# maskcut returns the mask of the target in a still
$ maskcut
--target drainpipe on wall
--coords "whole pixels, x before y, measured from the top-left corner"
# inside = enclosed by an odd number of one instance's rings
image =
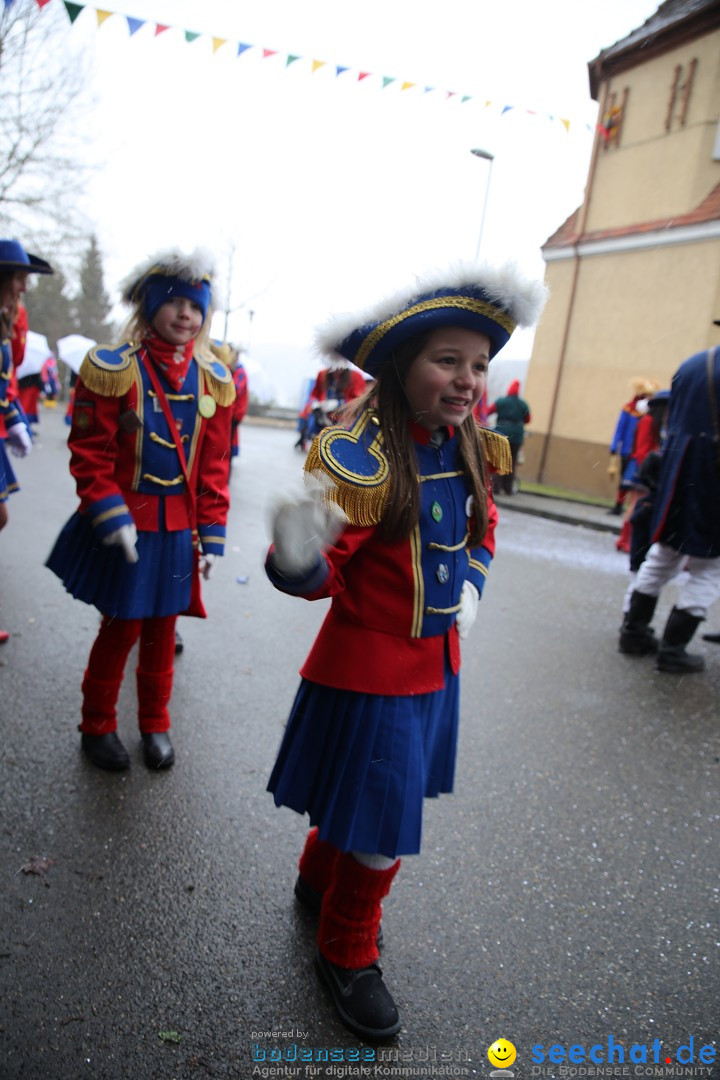
[[[580,267],[580,258],[577,242],[575,248],[573,276],[567,313],[550,411],[547,434],[538,469],[538,482],[543,484],[545,467],[553,430],[568,342]],[[582,239],[587,221],[600,145],[600,137],[596,127],[595,140],[589,173],[586,196],[581,207],[581,214],[578,226],[578,237]],[[604,117],[609,93],[609,81],[604,84],[602,105],[598,114],[599,118]]]

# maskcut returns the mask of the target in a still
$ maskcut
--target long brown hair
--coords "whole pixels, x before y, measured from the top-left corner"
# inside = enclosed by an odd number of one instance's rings
[[[17,301],[13,299],[8,303],[7,307],[0,307],[0,339],[5,340],[12,336],[13,327],[17,311]],[[13,281],[15,271],[0,273],[0,296],[5,287]]]
[[[405,382],[411,364],[426,345],[431,331],[413,336],[399,347],[383,365],[375,380],[364,394],[352,402],[342,413],[352,419],[367,409],[372,409],[377,417],[383,438],[383,448],[389,462],[391,491],[379,527],[379,533],[385,540],[396,541],[408,537],[419,520],[420,501],[417,457],[408,422],[411,417]],[[476,420],[470,414],[458,428],[460,456],[473,498],[473,511],[469,544],[474,547],[481,542],[487,530],[488,521],[486,467]]]

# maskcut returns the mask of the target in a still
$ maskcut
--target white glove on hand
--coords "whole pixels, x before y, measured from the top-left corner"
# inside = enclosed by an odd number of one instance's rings
[[[25,423],[18,423],[7,429],[6,436],[10,449],[14,456],[21,458],[25,457],[30,453],[32,446],[32,440]]]
[[[199,571],[204,580],[208,580],[210,578],[212,570],[216,557],[214,553],[202,554],[199,563]]]
[[[322,551],[333,544],[347,519],[342,510],[333,503],[322,501],[327,490],[333,483],[323,475],[306,477],[306,486],[310,493],[310,498],[285,500],[277,503],[271,513],[271,522],[274,548],[272,560],[278,572],[289,578],[301,578],[307,575],[317,563]]]
[[[468,635],[476,619],[479,601],[479,595],[475,586],[468,581],[465,581],[462,588],[460,602],[461,605],[456,617],[456,621],[459,637],[464,640]]]
[[[104,537],[102,541],[107,546],[118,545],[122,547],[127,562],[132,564],[137,562],[139,557],[136,550],[135,546],[137,539],[137,532],[135,524],[121,526],[116,530]]]

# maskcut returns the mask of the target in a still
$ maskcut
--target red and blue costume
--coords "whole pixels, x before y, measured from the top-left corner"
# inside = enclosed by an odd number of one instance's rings
[[[115,730],[115,702],[130,648],[140,636],[138,683],[141,731],[164,731],[170,725],[166,707],[172,685],[175,617],[179,614],[205,615],[199,593],[196,553],[223,555],[228,507],[230,425],[234,392],[229,371],[221,361],[196,357],[189,342],[187,367],[181,380],[169,381],[161,363],[163,348],[149,337],[139,345],[128,342],[112,348],[97,346],[85,357],[77,383],[69,443],[71,454],[70,469],[76,481],[80,504],[61,532],[46,563],[74,597],[96,606],[105,616],[84,677],[83,732],[100,735]],[[128,563],[120,547],[104,545],[102,540],[123,525],[136,526],[138,562]],[[183,470],[178,447],[148,373],[151,365],[165,395],[184,456]]]
[[[372,511],[373,471],[382,453],[378,432],[363,412],[351,431],[328,429],[311,449],[306,469],[313,472],[322,462],[338,486],[336,499],[351,521],[304,580],[288,580],[276,571],[269,556],[267,574],[279,590],[311,600],[330,596],[333,602],[301,672],[302,680],[269,786],[277,803],[309,815],[320,839],[343,851],[373,851],[391,857],[420,851],[422,799],[452,790],[458,729],[460,648],[455,623],[463,583],[468,579],[481,595],[494,549],[495,506],[488,492],[489,526],[480,547],[467,548],[472,505],[454,431],[438,446],[428,430],[413,423],[411,429],[417,457],[421,499],[419,520],[409,537],[395,543],[382,540]],[[505,440],[487,432],[486,445],[504,446],[508,466],[510,457]]]

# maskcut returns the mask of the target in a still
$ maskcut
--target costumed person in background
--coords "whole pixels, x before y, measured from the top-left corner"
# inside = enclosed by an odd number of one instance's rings
[[[52,408],[56,407],[60,386],[57,362],[55,357],[51,355],[46,361],[42,369],[41,374],[43,386],[42,390],[44,407]]]
[[[7,453],[6,445],[16,457],[24,457],[31,451],[31,436],[27,419],[15,395],[14,380],[15,355],[19,356],[18,363],[22,361],[28,317],[19,316],[19,312],[26,312],[19,302],[26,286],[29,273],[49,274],[54,272],[47,262],[26,252],[16,240],[0,239],[0,531],[8,522],[7,502],[9,495],[20,488]],[[0,629],[0,643],[7,641],[9,633]]]
[[[206,616],[200,593],[200,577],[207,579],[214,559],[224,553],[229,494],[230,424],[235,391],[228,368],[213,356],[207,343],[212,313],[212,268],[207,254],[199,250],[188,256],[172,249],[144,262],[124,280],[121,298],[133,308],[120,345],[93,347],[83,361],[77,383],[70,436],[71,468],[81,505],[62,530],[46,563],[74,597],[96,606],[103,616],[82,682],[81,747],[93,764],[112,771],[129,767],[129,756],[117,734],[116,703],[130,649],[140,639],[137,674],[138,718],[145,763],[150,768],[166,768],[174,762],[168,705],[172,693],[176,615]]]
[[[277,589],[310,600],[332,597],[331,607],[301,672],[302,678],[268,786],[276,803],[309,815],[311,828],[299,864],[296,897],[320,916],[315,964],[345,1025],[363,1038],[387,1038],[400,1030],[400,1016],[377,963],[381,902],[388,893],[403,856],[420,852],[423,799],[452,791],[459,720],[460,640],[472,627],[494,549],[495,510],[488,467],[511,470],[511,452],[505,437],[479,428],[472,415],[485,387],[488,365],[518,324],[533,325],[545,299],[544,285],[523,279],[514,267],[460,266],[444,275],[437,274],[355,316],[341,316],[327,325],[317,338],[322,353],[340,353],[376,380],[343,414],[343,425],[326,428],[311,446],[305,468],[312,496],[276,506],[266,572]]]
[[[506,495],[513,495],[516,489],[516,469],[519,454],[525,439],[525,426],[531,422],[530,408],[526,401],[519,396],[520,388],[520,380],[515,380],[510,383],[506,395],[497,399],[487,410],[488,415],[496,414],[495,430],[504,435],[509,441],[512,454],[512,473],[501,476],[497,473],[493,480],[495,493],[502,493]]]
[[[627,466],[632,452],[635,428],[641,412],[638,408],[638,403],[646,400],[659,389],[659,384],[652,380],[636,377],[631,380],[633,396],[621,409],[610,446],[610,460],[607,471],[610,479],[618,484],[615,504],[608,513],[615,515],[622,515],[627,491],[622,484],[622,476]]]
[[[240,359],[241,351],[238,346],[228,343],[212,342],[211,347],[215,355],[227,365],[232,374],[236,394],[232,417],[231,432],[231,459],[238,458],[240,453],[240,425],[244,419],[247,412],[249,401],[249,388],[246,370]]]
[[[637,572],[651,545],[650,528],[655,495],[659,478],[662,445],[665,437],[670,390],[660,390],[647,403],[647,411],[640,417],[636,426],[632,453],[622,481],[624,488],[627,492],[625,520],[616,547],[630,554],[630,568],[633,573]]]
[[[342,406],[363,394],[366,389],[366,381],[361,372],[341,357],[336,356],[331,358],[329,366],[320,370],[305,406],[301,413],[299,423],[299,438],[294,447],[304,450],[319,431],[333,421],[334,417]]]
[[[640,655],[657,653],[657,670],[682,675],[704,670],[704,657],[685,651],[710,606],[720,594],[720,349],[711,349],[691,356],[679,368],[672,379],[667,427],[651,527],[652,545],[625,597],[623,622],[618,642],[621,653]],[[663,586],[683,570],[688,571],[659,643],[650,624]]]

